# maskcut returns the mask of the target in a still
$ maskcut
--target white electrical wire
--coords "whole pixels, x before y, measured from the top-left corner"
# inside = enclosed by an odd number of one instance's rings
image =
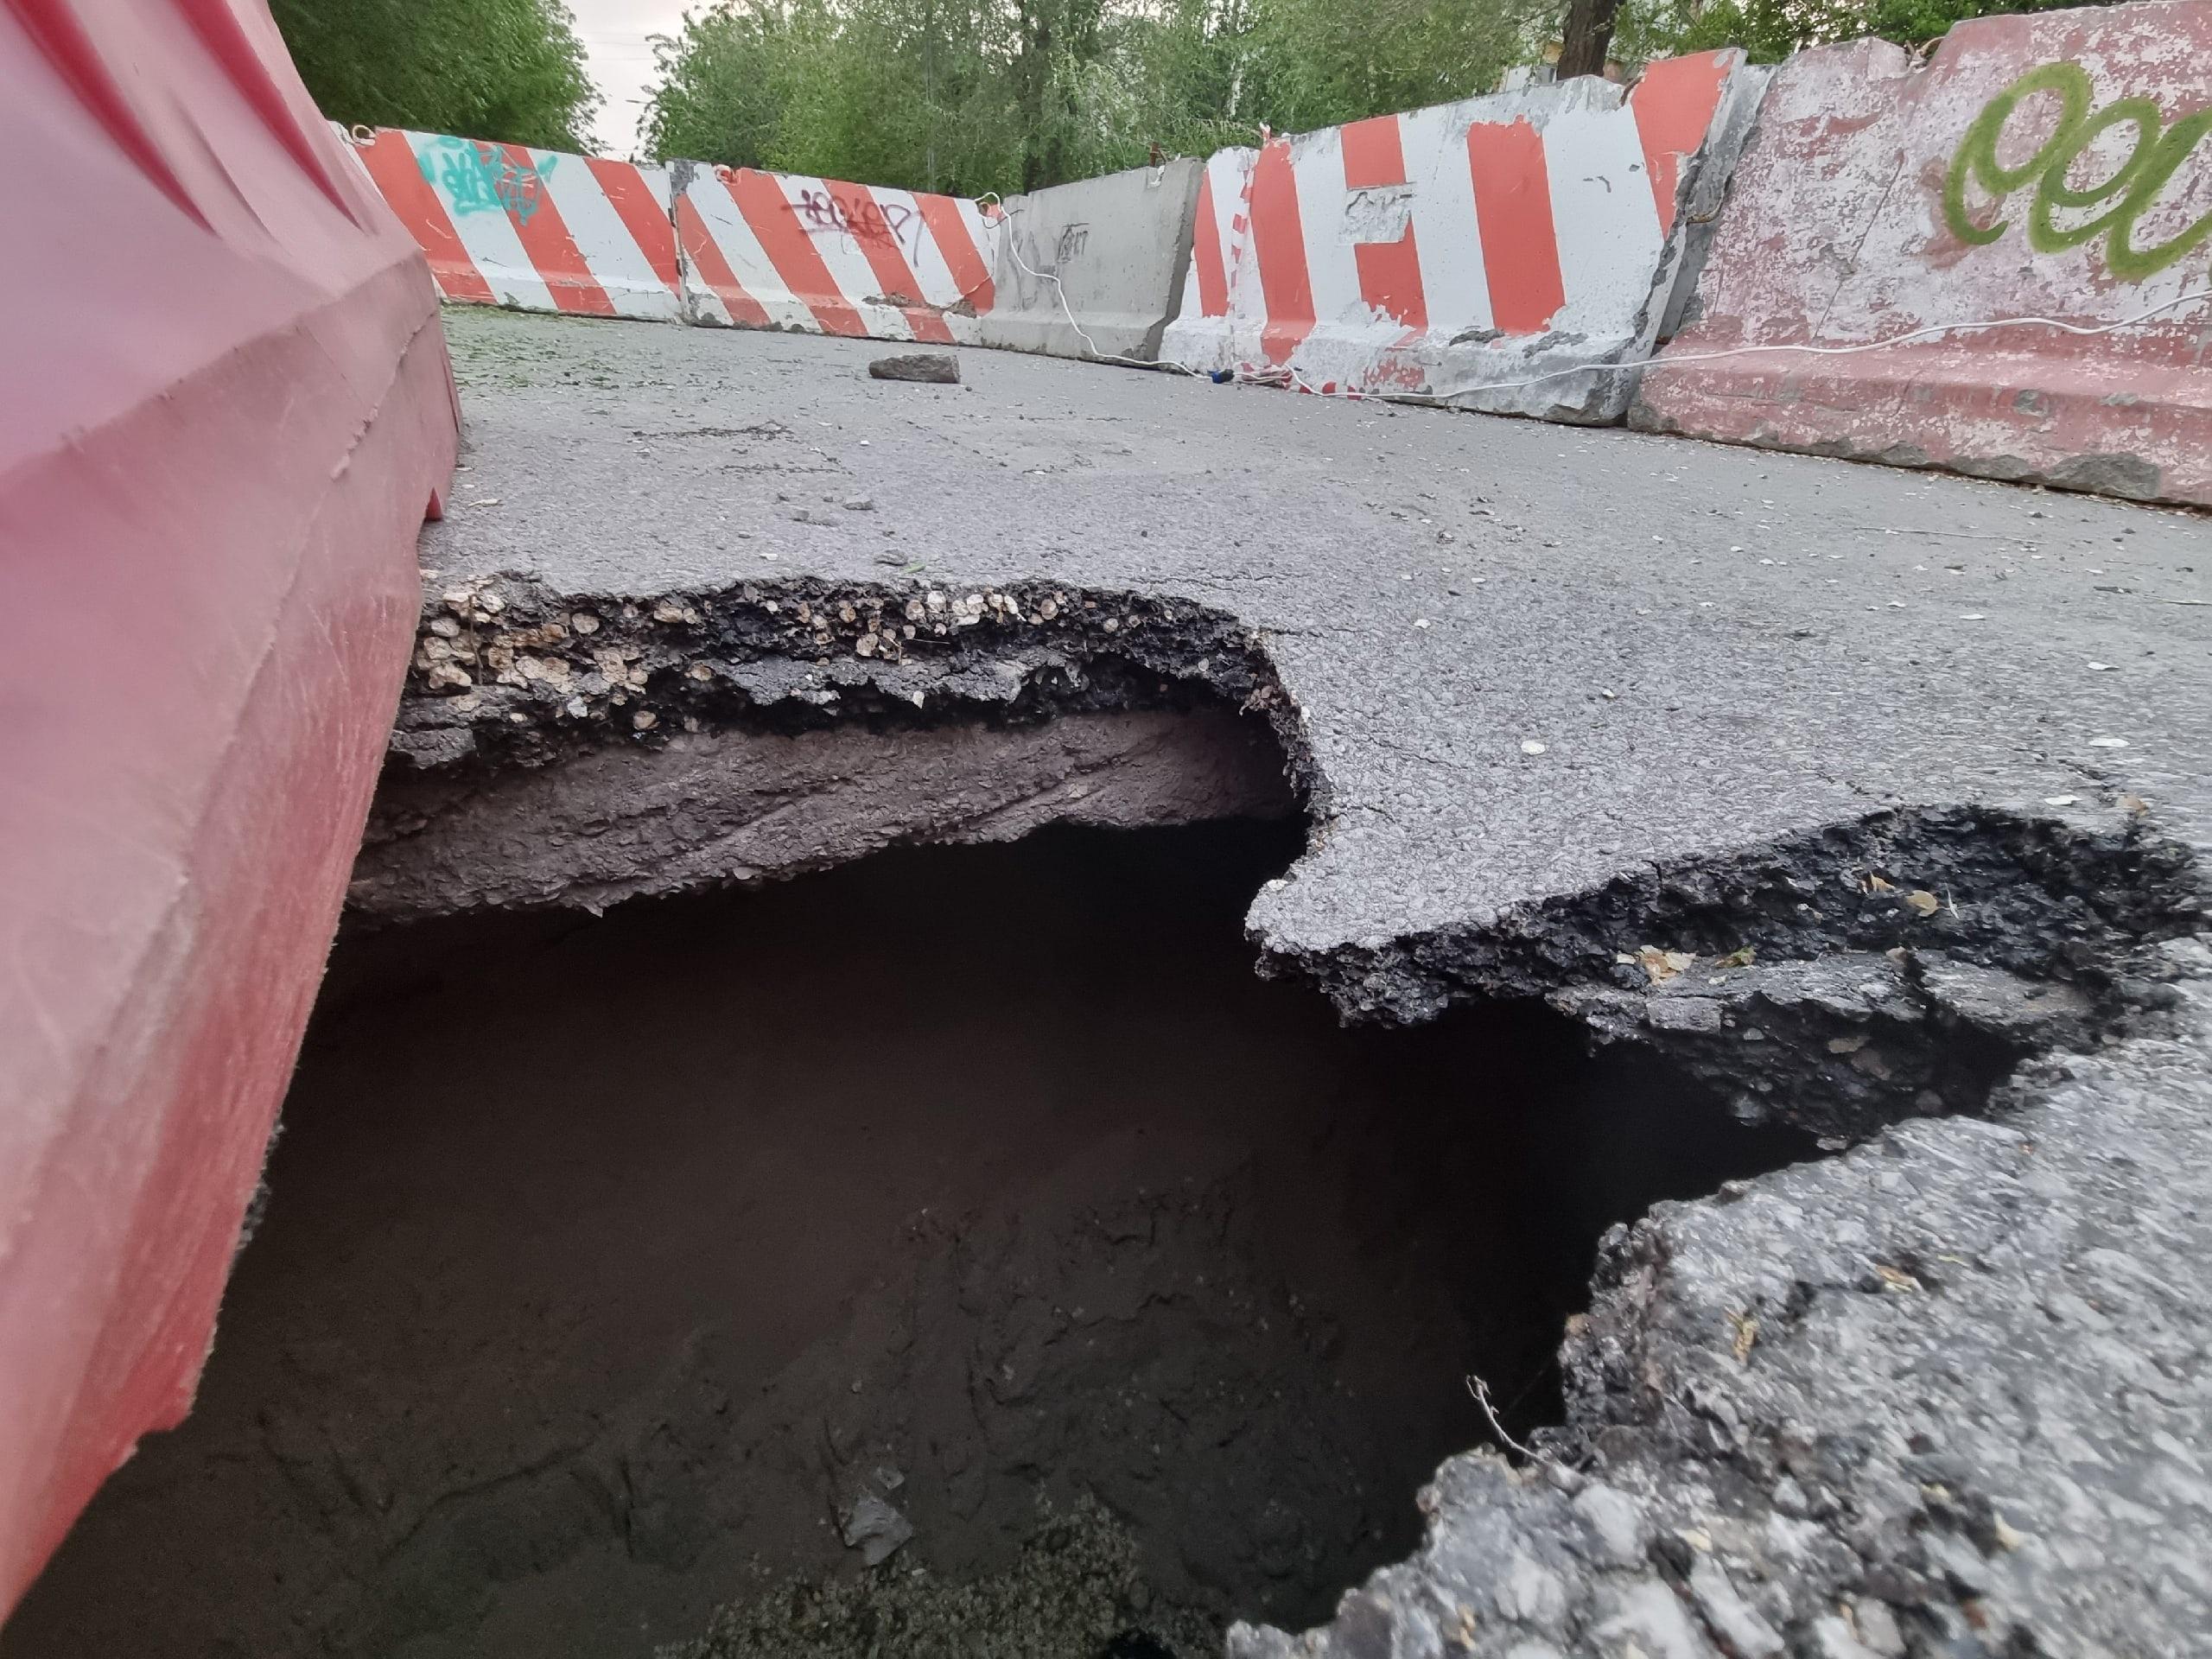
[[[1783,343],[1749,346],[1708,352],[1657,355],[1636,363],[1593,365],[1555,372],[1519,381],[1491,383],[1442,396],[1441,401],[1497,391],[1514,390],[1575,374],[1640,372],[1645,369],[1779,353],[1827,356],[1843,356],[1884,349],[1922,339],[1951,334],[2024,326],[2044,327],[2081,338],[2096,337],[2133,327],[2184,304],[2212,297],[2212,289],[2196,289],[2113,322],[2090,327],[2040,316],[2016,316],[1930,325],[1878,340],[1833,346]]]
[[[1779,353],[1825,356],[1853,355],[1948,334],[2016,327],[2044,327],[2080,338],[2094,338],[2132,327],[2195,301],[2212,299],[2212,288],[2194,290],[2112,323],[2086,326],[2041,316],[2014,316],[1929,325],[1879,340],[1828,346],[1802,343],[1756,345],[1707,352],[1655,356],[1635,363],[1582,365],[1511,381],[1491,382],[1440,395],[1348,390],[1330,391],[1313,385],[1293,366],[1259,371],[1243,366],[1226,372],[1240,384],[1269,385],[1284,382],[1309,395],[1453,408],[1457,400],[1530,387],[1574,376],[1637,372],[1654,366],[1665,367]],[[994,191],[982,199],[998,200],[1009,254],[1024,274],[1051,284],[1062,313],[1093,359],[1211,378],[1214,372],[1171,359],[1148,360],[1102,352],[1075,316],[1057,274],[1037,270],[1022,257],[1011,213]]]
[[[2143,311],[2107,324],[2085,326],[2040,316],[2016,316],[1930,325],[1878,340],[1832,346],[1789,343],[1755,345],[1700,353],[1667,353],[1630,363],[1583,365],[1511,381],[1491,382],[1440,395],[1349,390],[1331,392],[1312,385],[1294,368],[1254,372],[1239,370],[1237,378],[1263,385],[1285,378],[1298,390],[1313,395],[1410,404],[1421,406],[1457,408],[1457,400],[1529,387],[1576,376],[1641,372],[1649,369],[1781,353],[1824,356],[1845,356],[1881,350],[1918,340],[1947,334],[2023,326],[2042,326],[2078,337],[2095,337],[2132,327],[2190,302],[2212,298],[2212,288],[2187,293]]]
[[[1037,270],[1022,257],[1014,225],[1014,214],[1007,209],[1002,198],[995,191],[976,199],[979,205],[985,200],[997,200],[1000,211],[999,221],[1004,228],[1007,248],[1017,267],[1028,276],[1051,284],[1058,304],[1071,327],[1083,342],[1091,359],[1155,370],[1164,369],[1201,377],[1207,372],[1188,365],[1167,360],[1142,359],[1101,351],[1090,334],[1080,325],[1069,304],[1058,274]],[[1160,170],[1154,169],[1154,181],[1156,186],[1160,175]]]

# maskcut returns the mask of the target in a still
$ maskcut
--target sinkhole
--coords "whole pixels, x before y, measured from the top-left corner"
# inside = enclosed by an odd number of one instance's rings
[[[1491,1438],[1465,1379],[1482,1375],[1518,1430],[1556,1418],[1554,1351],[1606,1224],[1807,1154],[1795,1132],[1751,1128],[1644,1050],[1588,1051],[1576,1026],[1532,1003],[1469,1007],[1415,1029],[1344,1028],[1317,991],[1257,976],[1241,919],[1253,892],[1298,854],[1301,827],[1288,818],[1129,830],[1054,826],[1005,844],[900,849],[778,884],[630,900],[599,915],[487,912],[348,935],[336,953],[270,1163],[266,1210],[238,1262],[195,1411],[110,1480],[6,1632],[9,1659],[374,1656],[378,1659],[1006,1656],[1007,1659],[1197,1659],[1237,1616],[1294,1626],[1325,1618],[1343,1590],[1419,1541],[1415,1492],[1441,1459]]]

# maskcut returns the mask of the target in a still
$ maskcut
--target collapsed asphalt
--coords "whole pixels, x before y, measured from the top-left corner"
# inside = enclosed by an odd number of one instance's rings
[[[1306,855],[1255,898],[1247,923],[1269,970],[1310,976],[1351,1017],[1420,1021],[1454,1001],[1538,995],[1606,1039],[1649,1044],[1738,1092],[1738,1115],[1791,1117],[1857,1149],[1660,1211],[1606,1242],[1590,1308],[1567,1332],[1567,1419],[1526,1464],[1458,1459],[1423,1497],[1431,1537],[1300,1646],[1265,1629],[1232,1632],[1234,1653],[1815,1653],[2177,1651],[2212,1619],[2205,1376],[2212,954],[2202,944],[2212,798],[2212,542],[2202,518],[2010,486],[1643,436],[1322,399],[1008,354],[965,352],[957,388],[871,382],[868,342],[448,312],[468,444],[446,521],[425,536],[426,624],[454,591],[505,591],[546,615],[620,603],[753,626],[794,594],[892,607],[934,594],[1018,598],[963,634],[961,674],[1034,671],[1037,596],[1079,593],[1178,637],[1176,662],[1200,678],[1231,648],[1283,745],[1313,820]],[[410,688],[400,756],[463,769],[510,724],[648,751],[672,725],[641,720],[682,672],[679,621],[640,701],[572,719],[543,685]],[[857,627],[828,625],[779,649],[774,693],[809,705],[889,676]],[[2020,1068],[1989,1108],[1941,1071],[1962,1049]],[[1068,660],[1105,662],[1095,627]]]
[[[1606,1224],[1806,1155],[1802,1135],[1745,1132],[1714,1096],[1635,1049],[1585,1054],[1572,1021],[1529,1003],[1470,1008],[1413,1029],[1342,1028],[1313,988],[1255,977],[1240,925],[1249,893],[1297,854],[1298,823],[1243,820],[1141,834],[1055,826],[1005,846],[903,849],[798,880],[634,901],[599,918],[480,912],[351,937],[339,947],[270,1163],[267,1212],[239,1262],[198,1406],[179,1431],[153,1437],[100,1494],[8,1633],[10,1656],[359,1655],[365,1659],[607,1659],[700,1637],[699,1659],[1101,1659],[1104,1654],[1204,1659],[1239,1613],[1313,1620],[1352,1581],[1419,1542],[1414,1492],[1440,1459],[1485,1433],[1463,1376],[1479,1370],[1523,1427],[1557,1415],[1554,1349]]]
[[[1569,1411],[1551,1465],[1458,1461],[1430,1494],[1430,1547],[1309,1640],[1313,1652],[1561,1645],[1858,1654],[2027,1644],[2173,1648],[2212,1618],[2202,1565],[2205,1394],[2171,1356],[2202,1352],[2212,1320],[2193,1281],[2206,1237],[2204,855],[2212,791],[2211,548],[2202,518],[2005,486],[1641,436],[1308,397],[1008,354],[966,353],[958,390],[870,384],[863,343],[449,313],[470,416],[468,462],[447,523],[425,539],[429,608],[452,582],[519,575],[558,595],[711,594],[802,580],[955,593],[1039,582],[1203,605],[1249,627],[1280,680],[1314,820],[1307,855],[1248,917],[1268,963],[1322,982],[1350,1015],[1420,1019],[1452,999],[1535,990],[1605,1033],[1717,1057],[1788,1099],[1814,1071],[1883,1084],[1906,1033],[1927,1057],[1954,1027],[2094,1054],[2030,1065],[1982,1122],[1941,1118],[1882,1134],[1855,1153],[1653,1219],[1608,1243],[1591,1315],[1571,1332]],[[2057,1326],[2067,1360],[2023,1390],[1974,1366],[1928,1367],[1929,1351],[2043,1354]],[[1958,1105],[1925,1090],[1872,1112],[1830,1112],[1839,1146],[1902,1114]],[[1797,1070],[1775,1069],[1767,1024],[1798,1021]],[[1999,1249],[1945,1249],[1974,1204]],[[1778,1205],[1794,1253],[1785,1269],[1761,1228]],[[1928,965],[1992,991],[1930,995]],[[1764,945],[1738,984],[1731,927]],[[1231,1637],[1240,1654],[1287,1650],[1259,1630]]]

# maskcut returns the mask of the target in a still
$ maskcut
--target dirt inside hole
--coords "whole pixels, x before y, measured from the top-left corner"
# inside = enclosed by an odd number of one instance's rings
[[[239,1262],[196,1412],[111,1480],[0,1642],[9,1657],[324,1655],[606,1659],[697,1637],[732,1602],[715,1653],[1192,1656],[1234,1615],[1294,1624],[1324,1617],[1343,1587],[1418,1541],[1414,1492],[1440,1459],[1486,1438],[1462,1378],[1483,1373],[1524,1426],[1557,1409],[1551,1356],[1606,1224],[1807,1153],[1792,1133],[1749,1130],[1646,1054],[1585,1054],[1576,1031],[1540,1007],[1479,1008],[1414,1031],[1344,1030],[1317,993],[1255,977],[1240,916],[1251,892],[1297,852],[1294,826],[1219,823],[1166,831],[1046,830],[1013,845],[906,850],[763,890],[633,902],[597,919],[504,914],[423,924],[342,944],[287,1106],[264,1221]],[[873,1571],[841,1531],[884,1542],[913,1534]]]

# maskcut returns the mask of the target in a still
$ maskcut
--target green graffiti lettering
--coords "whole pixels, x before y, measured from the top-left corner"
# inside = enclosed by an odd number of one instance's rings
[[[2212,106],[2176,122],[2159,139],[2156,149],[2123,203],[2121,215],[2116,218],[2107,243],[2107,263],[2113,274],[2126,281],[2139,281],[2179,261],[2212,237],[2212,212],[2208,212],[2166,242],[2149,250],[2138,250],[2132,245],[2134,221],[2154,204],[2171,178],[2196,151],[2199,142],[2212,130]]]
[[[2037,178],[2088,111],[2092,91],[2088,75],[2078,65],[2063,62],[2043,66],[2028,73],[1992,99],[1961,138],[1946,179],[1943,200],[1947,223],[1960,240],[1980,246],[1998,240],[2008,226],[2001,218],[1986,228],[1974,224],[1966,207],[1965,188],[1969,175],[1999,201],[2032,178]],[[2005,168],[1997,160],[1996,149],[2003,130],[2019,103],[2034,93],[2056,92],[2063,102],[2061,117],[2050,138],[2018,168]]]
[[[2065,133],[2067,142],[2051,156],[2031,204],[2028,232],[2031,245],[2040,251],[2054,251],[2087,243],[2109,229],[2127,209],[2126,196],[2108,211],[2069,229],[2055,224],[2054,209],[2089,207],[2130,189],[2155,146],[2163,124],[2158,106],[2146,99],[2126,99],[2101,110]],[[2073,164],[2107,130],[2124,123],[2135,127],[2134,146],[2125,162],[2107,179],[2090,188],[2077,190],[2065,182]]]
[[[2212,126],[2212,107],[2193,112],[2167,127],[2158,106],[2148,98],[2129,97],[2094,111],[2092,81],[2080,64],[2062,61],[2041,66],[2023,75],[1989,101],[1961,137],[1945,180],[1942,200],[1946,224],[1955,237],[1969,245],[1986,245],[2000,238],[2011,222],[2000,215],[1986,226],[1975,222],[1966,199],[1969,181],[1980,188],[2001,214],[2005,197],[2033,183],[2025,232],[2031,247],[2039,252],[2056,252],[2105,237],[2107,269],[2124,281],[2141,281],[2181,259],[2212,236],[2212,212],[2155,248],[2138,249],[2133,238],[2136,223],[2157,201]],[[2045,140],[2022,163],[2006,168],[1998,158],[1998,146],[2017,109],[2028,98],[2047,92],[2060,99],[2059,117]],[[2076,188],[2068,176],[2107,131],[2122,125],[2133,128],[2133,147],[2107,178]],[[2061,225],[2055,213],[2094,208],[2108,201],[2112,206],[2078,224]]]

